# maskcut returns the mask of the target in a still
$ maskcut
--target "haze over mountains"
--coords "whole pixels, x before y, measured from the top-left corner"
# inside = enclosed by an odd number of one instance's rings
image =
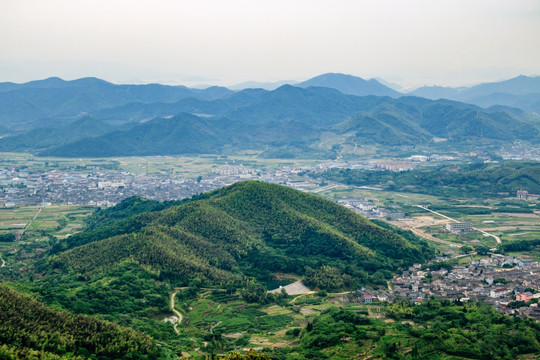
[[[0,151],[29,151],[40,155],[78,157],[213,153],[230,150],[270,148],[288,156],[328,152],[321,144],[332,133],[339,145],[377,144],[390,146],[427,144],[435,138],[442,138],[453,144],[522,140],[537,142],[540,124],[540,77],[519,77],[502,82],[482,84],[468,88],[422,87],[405,96],[375,80],[366,80],[349,75],[328,73],[294,85],[282,85],[274,90],[250,89],[235,91],[220,87],[200,89],[155,84],[143,85],[116,85],[94,78],[66,81],[54,78],[22,84],[0,83],[0,129],[5,135],[0,141]],[[339,146],[331,151],[340,151]]]
[[[433,99],[438,99],[443,98],[475,104],[484,107],[488,107],[496,105],[501,105],[519,108],[525,111],[540,113],[540,76],[530,77],[521,75],[505,81],[481,84],[470,87],[460,88],[454,88],[434,86],[426,87],[422,87],[411,92],[410,95]]]

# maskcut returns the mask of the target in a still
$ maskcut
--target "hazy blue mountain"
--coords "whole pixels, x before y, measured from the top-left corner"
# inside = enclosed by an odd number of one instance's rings
[[[496,106],[503,106],[517,108],[521,109],[530,113],[540,114],[540,94],[530,93],[532,94],[519,95],[499,93],[494,93],[488,95],[475,97],[467,99],[468,102],[473,103],[486,108]]]
[[[497,82],[485,83],[473,86],[465,89],[460,92],[460,95],[469,98],[484,96],[497,93],[501,93],[515,95],[540,94],[540,76],[536,76],[530,77],[522,75],[508,80]]]
[[[381,97],[361,97],[346,95],[334,89],[319,87],[310,87],[305,89],[289,85],[285,85],[262,96],[250,105],[231,111],[225,114],[228,118],[252,124],[274,122],[295,121],[317,126],[327,126],[343,120],[359,111],[368,110],[380,103],[390,99]]]
[[[210,101],[193,98],[186,98],[173,103],[163,103],[161,102],[148,104],[139,102],[125,104],[117,107],[101,109],[90,113],[93,118],[112,123],[122,123],[132,121],[138,121],[151,119],[157,117],[164,117],[173,116],[180,113],[189,113],[200,116],[206,117],[220,116],[229,111],[246,106],[254,102],[268,91],[260,89],[247,89],[242,91],[238,92],[224,98]]]
[[[419,88],[409,93],[409,95],[422,97],[432,99],[449,99],[478,105],[485,108],[497,105],[500,105],[519,108],[528,112],[540,113],[540,76],[529,77],[521,75],[505,81],[479,84],[471,87],[454,88],[435,86],[427,86]]]
[[[280,81],[270,82],[265,82],[249,81],[237,84],[232,86],[228,86],[229,89],[234,90],[255,89],[274,90],[284,85],[294,85],[298,83],[298,81],[288,80],[284,80]]]
[[[337,73],[327,73],[315,77],[295,85],[296,86],[305,88],[310,86],[333,88],[345,94],[360,96],[366,96],[370,95],[383,96],[398,97],[402,95],[402,94],[382,84],[375,79],[365,80],[359,77]]]
[[[478,106],[450,100],[431,100],[419,97],[405,96],[399,98],[349,95],[329,87],[300,87],[285,85],[275,90],[249,89],[237,92],[215,88],[201,90],[155,85],[133,86],[113,85],[99,79],[89,78],[68,82],[55,78],[20,85],[20,89],[0,92],[0,104],[3,100],[5,107],[0,107],[0,114],[11,111],[11,116],[22,117],[32,112],[52,114],[38,120],[41,125],[0,140],[0,151],[29,151],[45,155],[86,157],[202,153],[216,153],[224,150],[255,149],[269,149],[264,155],[279,154],[293,156],[331,151],[320,146],[321,136],[327,132],[334,132],[350,144],[360,141],[388,145],[408,145],[425,144],[435,137],[447,138],[449,143],[526,140],[537,141],[539,122],[536,115],[511,107],[516,103],[491,106],[489,100],[500,93],[477,99],[487,110]],[[527,98],[529,107],[538,104],[535,94],[521,95],[502,94],[522,103]],[[94,108],[88,119],[73,123],[75,109]],[[188,96],[171,102],[175,96]],[[20,92],[32,95],[27,99]],[[44,102],[43,109],[35,104]],[[24,121],[19,127],[24,128]]]
[[[270,149],[267,155],[274,153],[292,156],[323,150],[320,146],[322,134],[331,132],[344,137],[349,144],[362,143],[374,143],[393,146],[426,144],[436,137],[447,138],[449,143],[456,143],[525,140],[538,141],[538,124],[525,117],[517,110],[509,112],[494,108],[487,111],[477,106],[448,100],[431,100],[415,97],[404,97],[397,99],[386,97],[357,97],[326,88],[298,88],[286,85],[272,92],[265,92],[248,101],[249,105],[226,112],[224,116],[202,117],[186,114],[168,118],[159,118],[141,123],[130,123],[128,127],[98,137],[81,139],[72,143],[43,150],[40,155],[79,157],[216,153],[224,150],[255,149]],[[200,111],[207,112],[208,108],[201,107]]]
[[[482,140],[495,141],[503,141],[513,139],[519,139],[535,141],[539,137],[538,127],[519,119],[519,111],[513,114],[503,111],[485,111],[478,107],[462,103],[445,100],[433,101],[421,98],[411,97],[403,97],[399,99],[386,102],[378,106],[369,112],[362,112],[357,115],[334,126],[335,131],[343,134],[352,131],[356,131],[355,136],[349,139],[349,143],[360,142],[376,143],[388,145],[410,145],[426,143],[434,137],[445,138],[454,143]]]
[[[408,93],[408,95],[413,96],[421,97],[434,100],[441,99],[457,99],[460,89],[456,88],[437,86],[424,86]]]
[[[394,90],[399,92],[403,92],[404,88],[400,85],[396,83],[388,81],[382,78],[378,77],[374,79],[376,80],[380,83]]]
[[[216,153],[223,145],[232,141],[231,134],[219,130],[219,124],[188,114],[181,114],[171,118],[159,118],[138,125],[126,130],[118,130],[99,137],[82,139],[70,144],[43,151],[39,155],[52,156],[63,156],[74,157],[95,156],[99,157],[141,155],[196,153]]]
[[[112,131],[115,127],[89,117],[84,117],[70,124],[59,126],[52,126],[34,129],[24,133],[0,138],[0,151],[12,152],[17,151],[27,151],[45,149],[50,147],[57,146],[85,138],[100,136]]]
[[[0,125],[16,129],[26,129],[38,127],[40,122],[43,118],[67,119],[75,119],[89,112],[134,102],[148,103],[163,102],[174,102],[191,97],[206,100],[213,100],[231,95],[232,91],[226,88],[212,87],[204,90],[187,88],[183,86],[169,86],[156,84],[140,85],[118,85],[94,78],[85,78],[71,81],[67,81],[57,78],[48,79],[21,84],[6,83],[0,84],[0,100]]]

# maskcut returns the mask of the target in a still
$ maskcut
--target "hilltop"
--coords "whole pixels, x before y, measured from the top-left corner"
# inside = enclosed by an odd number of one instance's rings
[[[335,89],[345,94],[360,96],[366,96],[370,95],[396,97],[402,96],[402,94],[381,83],[375,79],[366,80],[355,76],[337,73],[327,73],[312,78],[298,84],[296,86],[305,88],[310,86],[319,87],[323,87]]]
[[[345,287],[369,282],[382,283],[394,272],[416,262],[423,261],[432,255],[426,244],[414,238],[408,240],[390,230],[384,229],[341,206],[315,195],[304,193],[279,185],[250,181],[225,187],[183,204],[171,206],[163,210],[121,218],[112,224],[101,227],[97,226],[89,232],[72,236],[56,246],[57,255],[52,258],[51,265],[92,277],[122,262],[133,262],[159,274],[160,278],[186,284],[196,277],[209,284],[237,282],[244,276],[252,276],[261,281],[273,278],[272,272],[285,272],[303,276],[311,269],[316,271],[315,277],[334,276]],[[322,279],[312,279],[316,287]],[[332,274],[323,273],[331,267]]]

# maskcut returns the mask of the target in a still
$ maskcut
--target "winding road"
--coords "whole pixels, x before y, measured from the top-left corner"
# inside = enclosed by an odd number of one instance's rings
[[[0,256],[0,259],[2,263],[0,267],[0,268],[5,267],[5,263],[6,263],[4,259]]]
[[[179,331],[177,328],[178,325],[180,325],[183,319],[183,317],[181,313],[174,308],[175,304],[175,297],[178,292],[177,290],[176,292],[172,293],[170,297],[170,307],[172,311],[178,318],[178,319],[177,323],[175,323],[173,328],[177,335],[179,335]]]

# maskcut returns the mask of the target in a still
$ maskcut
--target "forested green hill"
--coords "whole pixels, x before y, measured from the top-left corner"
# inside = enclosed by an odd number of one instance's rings
[[[381,186],[387,190],[422,193],[443,196],[459,197],[468,196],[492,196],[501,193],[508,195],[514,195],[517,190],[522,189],[534,194],[540,193],[540,164],[532,162],[505,162],[500,164],[486,164],[482,163],[441,165],[436,167],[417,168],[411,171],[401,172],[340,169],[333,169],[321,174],[324,179],[360,186]],[[320,176],[318,173],[313,176]]]
[[[76,315],[48,307],[24,295],[18,293],[4,285],[0,284],[0,359],[7,359],[102,359],[149,359],[158,358],[159,351],[151,338],[126,328],[121,327],[112,323],[87,316]]]
[[[371,282],[384,284],[392,273],[415,262],[421,262],[434,255],[427,245],[419,240],[409,241],[391,231],[380,227],[345,208],[318,196],[301,192],[279,185],[252,181],[235,184],[204,195],[201,199],[155,212],[143,213],[91,231],[70,237],[56,246],[55,251],[60,252],[50,262],[53,266],[83,274],[97,274],[121,262],[133,262],[157,272],[161,278],[188,284],[191,279],[198,278],[208,283],[238,282],[245,274],[261,280],[270,279],[273,272],[285,272],[303,275],[309,270],[314,285],[322,284],[324,276],[333,276],[337,273],[345,287]]]

